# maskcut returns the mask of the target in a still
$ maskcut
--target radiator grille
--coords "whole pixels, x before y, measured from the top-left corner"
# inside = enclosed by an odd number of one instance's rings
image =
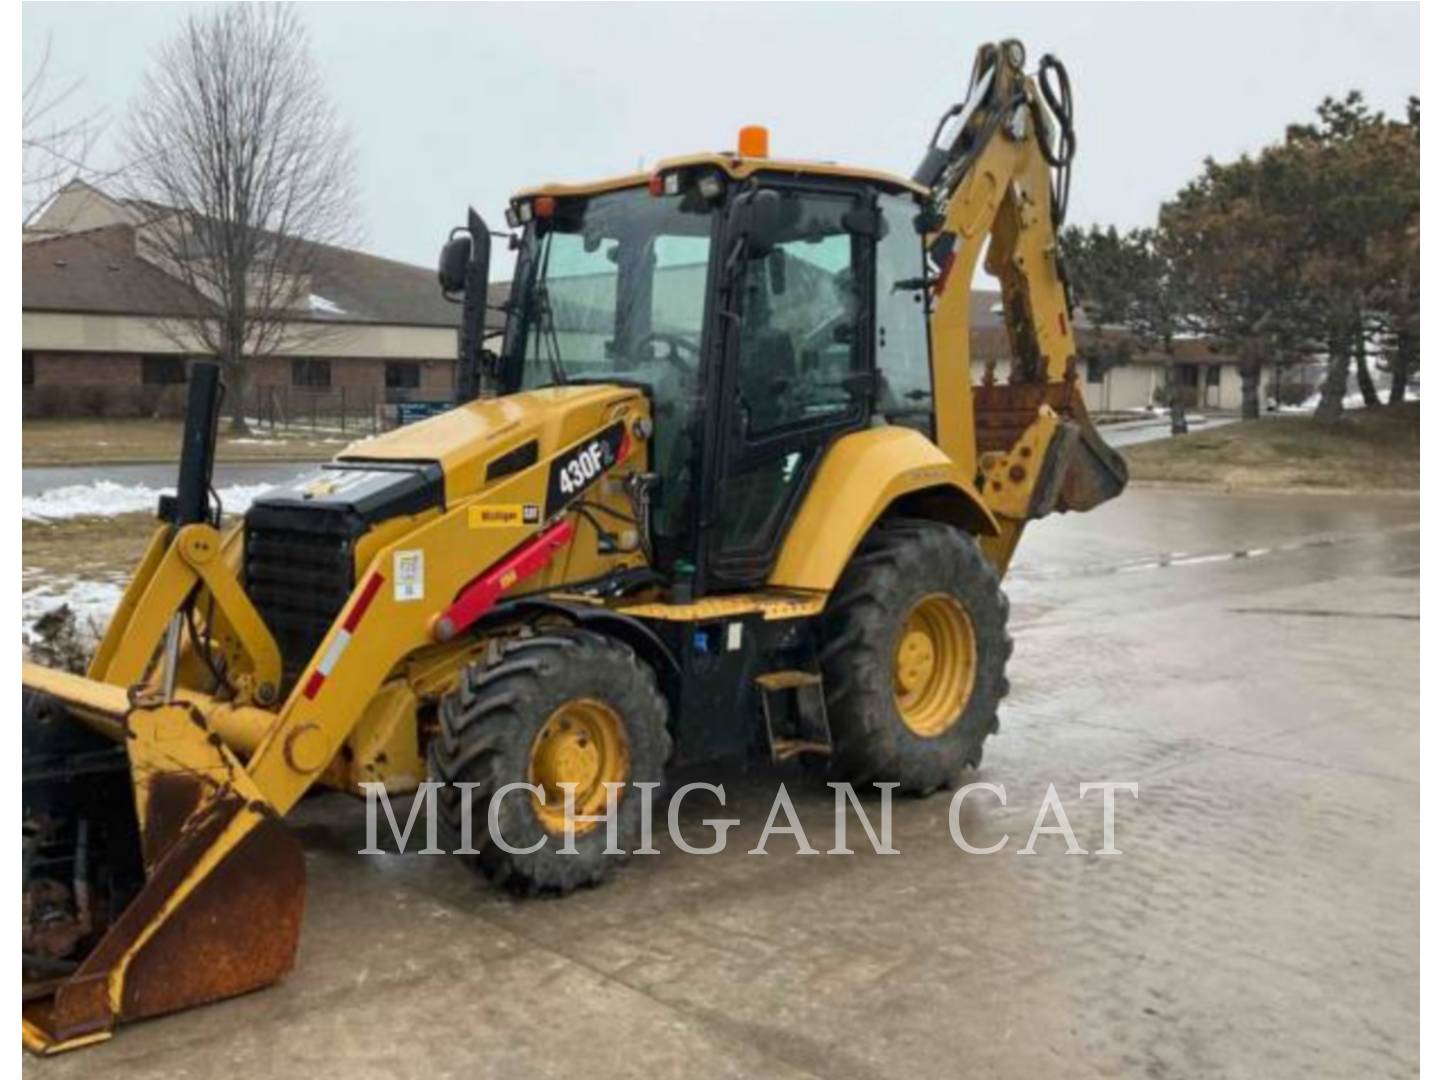
[[[247,526],[245,552],[245,589],[279,646],[288,687],[311,659],[354,587],[354,541],[348,535],[259,526],[253,521]]]

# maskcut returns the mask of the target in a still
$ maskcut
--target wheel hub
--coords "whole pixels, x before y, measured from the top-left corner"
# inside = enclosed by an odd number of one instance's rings
[[[603,812],[607,799],[606,783],[625,783],[629,774],[629,749],[620,715],[608,705],[593,699],[576,699],[556,708],[536,736],[530,751],[529,782],[543,789],[544,799],[532,794],[532,806],[543,827],[554,835],[563,834],[565,826],[565,785],[574,784],[574,807],[576,815],[594,815]],[[574,831],[577,836],[592,830],[597,822],[576,822]]]
[[[906,614],[893,661],[893,689],[896,706],[903,722],[912,732],[923,737],[937,737],[958,722],[973,689],[976,666],[975,632],[968,614],[957,598],[946,593],[933,593],[919,599]]]

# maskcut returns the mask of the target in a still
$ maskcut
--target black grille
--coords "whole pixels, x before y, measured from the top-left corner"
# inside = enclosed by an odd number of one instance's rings
[[[287,687],[307,664],[354,588],[354,540],[347,534],[262,526],[252,518],[246,530],[245,561],[245,590],[277,642],[281,652]]]
[[[355,586],[355,546],[373,525],[397,516],[419,514],[432,507],[443,508],[443,473],[436,463],[338,462],[259,497],[246,513],[245,589],[281,650],[287,688],[309,663]]]

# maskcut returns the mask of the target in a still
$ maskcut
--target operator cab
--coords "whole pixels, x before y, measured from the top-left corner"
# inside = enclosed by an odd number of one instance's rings
[[[520,232],[503,344],[492,368],[501,395],[562,384],[617,383],[643,387],[653,405],[652,469],[659,477],[651,509],[657,570],[693,582],[698,594],[762,585],[819,460],[834,439],[881,421],[934,430],[921,198],[925,189],[886,174],[769,159],[751,128],[741,138],[749,155],[702,155],[662,162],[654,172],[581,187],[547,186],[518,194],[507,217]]]

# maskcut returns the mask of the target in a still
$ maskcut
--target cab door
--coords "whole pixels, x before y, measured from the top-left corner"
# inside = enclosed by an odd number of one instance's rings
[[[852,191],[780,188],[779,226],[761,247],[737,243],[739,265],[728,290],[728,310],[723,312],[725,347],[715,430],[718,467],[704,529],[706,586],[711,591],[762,585],[821,456],[833,440],[868,423],[875,386],[870,312],[873,308],[874,197]]]

